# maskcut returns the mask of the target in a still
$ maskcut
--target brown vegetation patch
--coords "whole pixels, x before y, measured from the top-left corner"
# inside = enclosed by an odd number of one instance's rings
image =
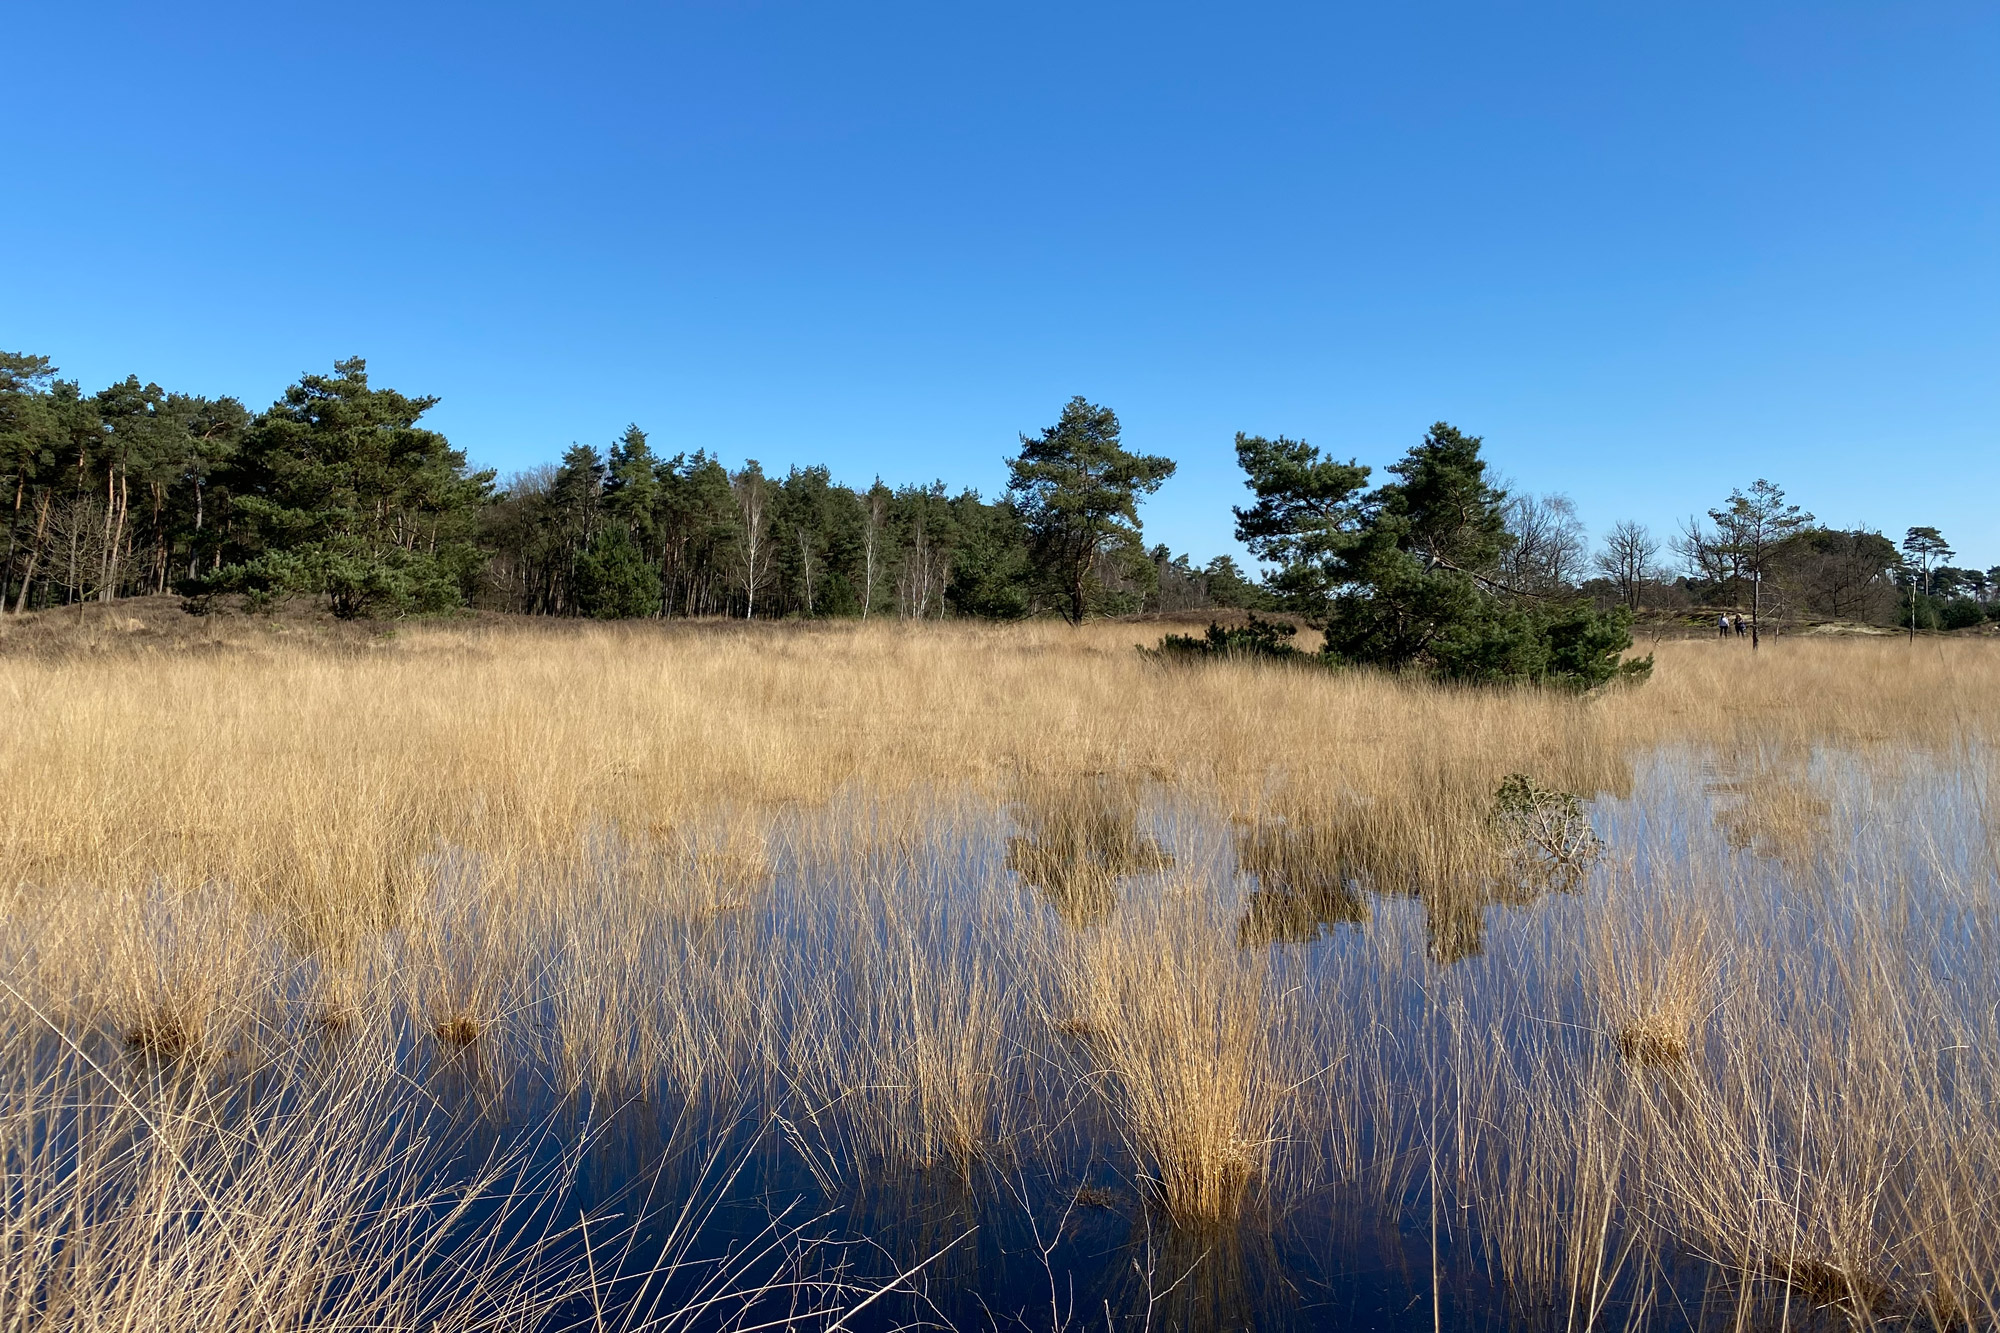
[[[1989,640],[1770,640],[1755,658],[1734,644],[1663,643],[1651,682],[1600,696],[1449,688],[1367,672],[1154,671],[1133,651],[1157,626],[531,627],[483,620],[406,626],[365,644],[274,632],[200,652],[0,653],[0,694],[15,705],[0,742],[0,975],[35,1007],[8,1000],[1,1108],[30,1105],[32,1032],[114,1033],[159,1056],[413,1016],[402,1047],[478,1048],[481,1065],[546,1060],[563,1088],[664,1090],[690,1105],[781,1107],[830,1194],[864,1173],[1066,1152],[1088,1133],[1155,1190],[1175,1224],[1202,1235],[1299,1182],[1364,1186],[1392,1210],[1432,1168],[1441,1205],[1476,1211],[1505,1281],[1590,1298],[1604,1237],[1639,1217],[1629,1275],[1669,1240],[1717,1257],[1763,1298],[1795,1253],[1849,1255],[1898,1309],[1953,1308],[1983,1327],[2000,1301],[1995,947],[1987,862],[1919,883],[1907,838],[1960,836],[1992,810],[1945,782],[2000,731],[2000,661]],[[1844,830],[1805,798],[1784,807],[1830,870],[1797,894],[1798,867],[1732,855],[1703,776],[1769,755],[1775,785],[1829,754],[1854,767],[1813,777],[1830,810],[1879,797],[1889,817]],[[1509,773],[1635,817],[1575,896],[1514,877],[1490,810]],[[350,1232],[287,1212],[291,1181],[347,1162],[316,1141],[269,1170],[269,1271],[294,1274],[354,1252]],[[104,1196],[167,1201],[113,1235],[140,1254],[191,1209],[182,1172]],[[388,1092],[372,1086],[337,1123],[343,1143],[365,1139]],[[308,1042],[315,1070],[374,1060],[374,1042]],[[5,1281],[35,1282],[34,1263],[0,1256]],[[0,1108],[0,1129],[33,1147],[22,1114]],[[236,1324],[176,1305],[180,1327]],[[1334,949],[1307,942],[1366,919]]]
[[[1629,1059],[1641,1065],[1660,1067],[1676,1067],[1688,1060],[1689,1042],[1687,1030],[1665,1015],[1655,1015],[1620,1027],[1617,1038],[1620,1051]]]
[[[1842,1310],[1865,1320],[1883,1313],[1889,1305],[1889,1290],[1887,1285],[1854,1267],[1816,1258],[1793,1259],[1782,1267],[1780,1277],[1815,1306]]]
[[[125,1041],[128,1047],[149,1057],[162,1060],[173,1060],[189,1054],[199,1047],[199,1032],[179,1015],[163,1012],[152,1015],[138,1023],[126,1033]]]

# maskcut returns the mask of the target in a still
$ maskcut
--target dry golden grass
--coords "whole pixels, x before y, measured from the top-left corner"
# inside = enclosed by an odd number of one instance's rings
[[[2000,987],[1994,981],[1992,746],[2000,716],[2000,652],[1985,641],[1662,643],[1651,682],[1598,695],[1456,689],[1369,673],[1250,666],[1162,667],[1132,651],[1154,627],[418,625],[386,638],[209,622],[188,632],[0,650],[1,958],[8,1086],[0,1127],[18,1139],[47,1112],[30,1053],[57,1033],[100,1057],[105,1088],[167,1069],[311,1081],[330,1050],[392,1062],[399,1042],[470,1070],[547,1069],[558,1084],[778,1114],[830,1188],[871,1162],[971,1170],[1107,1124],[1176,1223],[1211,1228],[1266,1196],[1370,1176],[1394,1208],[1418,1196],[1468,1209],[1507,1283],[1592,1313],[1670,1237],[1732,1274],[1743,1308],[1818,1284],[1813,1300],[1990,1323],[2000,1306],[2000,1213],[1983,1184],[2000,1166]],[[1496,785],[1511,772],[1631,814],[1593,874],[1565,885],[1529,874],[1491,817]],[[165,1230],[187,1205],[148,1184],[118,1225]],[[0,1253],[0,1300],[34,1290],[27,1247]],[[1306,967],[1291,948],[1347,931],[1359,940]]]
[[[1712,919],[1672,910],[1665,920],[1648,920],[1635,933],[1633,923],[1608,916],[1603,920],[1606,933],[1595,956],[1606,1019],[1616,1034],[1619,1049],[1628,1059],[1642,1065],[1676,1067],[1688,1059],[1704,1022],[1715,1007],[1720,977],[1726,969],[1727,942],[1711,936]]]
[[[679,854],[741,855],[702,841],[785,806],[819,807],[844,791],[884,797],[964,783],[998,794],[1009,780],[1153,780],[1204,792],[1242,812],[1316,816],[1387,881],[1416,886],[1478,866],[1476,850],[1448,844],[1511,764],[1554,788],[1620,792],[1630,747],[1677,739],[1733,754],[1781,743],[1909,744],[1948,751],[1990,726],[1993,666],[1989,644],[1776,641],[1755,659],[1729,645],[1664,644],[1655,681],[1581,704],[1559,693],[1454,690],[1353,672],[1161,669],[1133,654],[1134,627],[830,627],[414,627],[366,653],[262,643],[195,654],[129,653],[76,661],[0,658],[0,693],[16,722],[3,739],[11,811],[0,859],[10,883],[163,881],[170,889],[220,882],[315,928],[370,924],[435,878],[440,841],[502,869],[574,860],[594,836]]]
[[[1239,951],[1214,921],[1191,921],[1184,910],[1161,915],[1123,914],[1118,927],[1086,942],[1071,987],[1089,1017],[1090,1051],[1133,1149],[1171,1218],[1184,1225],[1205,1226],[1238,1218],[1247,1193],[1266,1169],[1279,1127],[1281,1103],[1291,1090],[1289,1053],[1274,1028],[1262,953]]]
[[[575,1284],[562,1276],[548,1229],[525,1225],[549,1183],[519,1154],[494,1155],[444,1185],[435,1176],[448,1148],[425,1133],[450,1130],[411,1105],[403,1079],[373,1052],[266,1065],[266,1080],[287,1094],[259,1099],[186,1068],[163,1070],[151,1059],[175,1053],[155,1046],[137,1075],[120,1077],[115,1051],[61,1047],[47,1028],[16,1027],[0,1046],[0,1152],[7,1165],[6,1210],[0,1217],[0,1329],[24,1330],[203,1329],[222,1333],[315,1328],[483,1329],[532,1323]]]

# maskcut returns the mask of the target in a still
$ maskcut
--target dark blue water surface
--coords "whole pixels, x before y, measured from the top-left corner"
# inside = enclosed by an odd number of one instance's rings
[[[1917,765],[1895,773],[1824,755],[1788,767],[1785,818],[1763,818],[1774,798],[1755,765],[1665,754],[1587,807],[1606,850],[1579,875],[1519,876],[1468,897],[1399,881],[1392,867],[1285,861],[1281,821],[1249,822],[1133,785],[1078,786],[1060,805],[955,803],[923,838],[875,856],[851,852],[871,838],[867,809],[769,827],[766,876],[711,917],[661,926],[642,943],[641,980],[695,1011],[722,964],[743,970],[769,1032],[758,1057],[723,1042],[699,1084],[657,1069],[631,1085],[561,1074],[549,1053],[554,1004],[524,985],[504,1031],[461,1046],[430,1038],[414,1020],[399,1049],[431,1139],[449,1144],[441,1179],[512,1152],[534,1202],[490,1198],[468,1217],[543,1243],[536,1262],[591,1289],[548,1310],[545,1327],[817,1328],[1406,1330],[1844,1324],[1851,1310],[1771,1283],[1648,1225],[1636,1195],[1595,1213],[1574,1198],[1549,1223],[1586,1262],[1565,1283],[1528,1282],[1505,1260],[1522,1224],[1502,1225],[1513,1162],[1506,1134],[1471,1122],[1522,1110],[1534,1069],[1596,1071],[1659,1085],[1677,1074],[1624,1067],[1579,960],[1596,922],[1651,914],[1666,922],[1690,884],[1725,881],[1808,1003],[1866,886],[1895,885],[1937,952],[1912,967],[1962,967],[1994,897],[1980,791],[1964,769]],[[1262,985],[1301,1015],[1281,1036],[1312,1077],[1288,1097],[1351,1109],[1285,1119],[1239,1220],[1192,1226],[1169,1216],[1126,1110],[1082,1037],[1052,1026],[1067,1004],[1045,961],[1137,918],[1211,935],[1261,967]],[[976,1146],[927,1160],[896,1145],[894,1089],[825,1090],[814,1062],[861,1040],[899,1049],[952,1026],[951,997],[905,987],[914,958],[988,978],[1003,1027],[988,1115]],[[1485,1093],[1468,1094],[1464,1032],[1495,1033]],[[760,1067],[772,1049],[797,1069]],[[607,842],[605,876],[625,873]]]

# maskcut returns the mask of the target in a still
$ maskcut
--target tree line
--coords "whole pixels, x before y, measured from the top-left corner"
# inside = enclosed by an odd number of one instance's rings
[[[1143,541],[1138,505],[1173,473],[1172,461],[1124,449],[1116,414],[1077,398],[1046,431],[1023,437],[999,498],[941,484],[843,486],[821,465],[769,476],[754,459],[732,469],[707,450],[662,454],[635,424],[604,450],[575,444],[556,462],[501,481],[421,421],[437,400],[374,386],[360,358],[302,377],[261,413],[234,399],[176,393],[132,377],[92,395],[41,356],[0,353],[0,480],[10,505],[0,595],[10,612],[177,591],[199,610],[228,595],[259,605],[294,596],[320,597],[339,616],[423,613],[472,606],[539,615],[621,618],[647,616],[1017,618],[1050,612],[1068,618],[1256,602],[1261,594],[1228,555],[1201,565]]]
[[[1238,511],[1238,535],[1269,569],[1254,579],[1225,554],[1203,564],[1144,542],[1139,505],[1174,473],[1172,460],[1126,449],[1115,413],[1077,397],[1043,430],[1021,436],[1000,496],[930,484],[842,485],[821,465],[768,475],[754,459],[732,469],[708,450],[661,452],[636,424],[603,449],[575,444],[557,461],[502,481],[421,421],[437,400],[374,386],[360,358],[302,377],[260,413],[231,398],[173,392],[134,377],[89,394],[40,355],[0,353],[0,482],[10,503],[0,602],[10,612],[175,591],[196,611],[231,596],[255,605],[312,595],[343,616],[425,613],[472,606],[536,615],[600,617],[1065,617],[1219,607],[1286,611],[1326,629],[1334,652],[1353,661],[1420,662],[1451,675],[1538,675],[1624,635],[1614,626],[1646,606],[1753,603],[1756,613],[1956,623],[2000,594],[2000,577],[1955,568],[1934,529],[1913,529],[1900,550],[1881,534],[1823,528],[1761,480],[1663,544],[1636,523],[1616,524],[1594,554],[1567,498],[1518,494],[1486,476],[1479,440],[1441,423],[1372,490],[1367,467],[1326,459],[1303,441],[1239,436],[1236,451],[1256,503]]]
[[[1779,485],[1761,478],[1746,489],[1733,490],[1723,505],[1683,521],[1662,546],[1643,525],[1627,522],[1613,526],[1580,589],[1599,599],[1668,610],[1697,607],[1748,609],[1754,620],[1812,620],[1907,625],[1922,629],[1963,629],[2000,617],[2000,566],[1986,571],[1949,565],[1956,554],[1935,526],[1908,527],[1900,543],[1873,528],[1828,526],[1789,500]]]

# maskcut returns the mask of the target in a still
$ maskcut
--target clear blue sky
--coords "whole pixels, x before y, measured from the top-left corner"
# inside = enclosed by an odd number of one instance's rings
[[[2000,6],[1989,4],[976,4],[930,3],[36,5],[10,8],[0,100],[13,146],[0,200],[0,348],[45,352],[92,389],[127,374],[264,405],[301,372],[362,353],[379,383],[443,398],[434,419],[480,463],[510,471],[639,421],[668,452],[701,446],[775,467],[824,460],[846,481],[934,479],[996,491],[1017,433],[1046,425],[1077,392],[1118,410],[1130,445],[1179,459],[1180,473],[1147,509],[1148,534],[1201,557],[1230,547],[1234,431],[1289,434],[1380,465],[1441,418],[1485,436],[1496,466],[1528,489],[1568,491],[1595,532],[1626,516],[1658,529],[1764,475],[1830,522],[1940,526],[1968,564],[2000,559]]]

